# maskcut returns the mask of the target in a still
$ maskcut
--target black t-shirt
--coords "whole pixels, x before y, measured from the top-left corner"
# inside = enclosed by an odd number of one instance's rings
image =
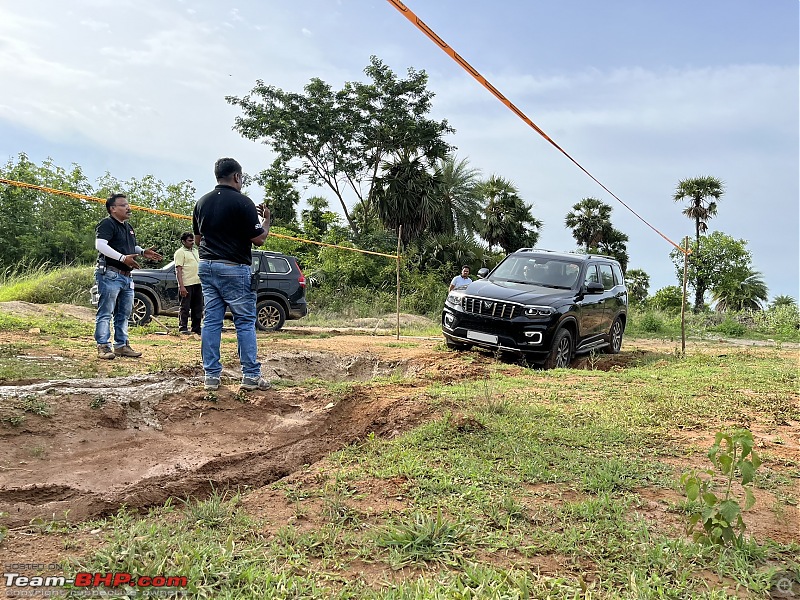
[[[250,265],[252,261],[251,254],[252,244],[251,239],[264,233],[255,205],[249,198],[229,185],[217,185],[213,191],[205,195],[196,203],[193,213],[193,232],[202,236],[199,251],[200,260],[225,260],[240,264]]]
[[[136,239],[134,231],[131,225],[127,222],[121,223],[109,215],[98,223],[96,230],[96,238],[107,240],[111,248],[125,255],[136,254]],[[105,264],[122,270],[129,271],[130,267],[118,260],[106,256],[100,253],[98,258],[100,265],[105,258]]]

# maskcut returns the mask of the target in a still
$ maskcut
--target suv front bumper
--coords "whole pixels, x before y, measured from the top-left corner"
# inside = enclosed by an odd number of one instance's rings
[[[499,319],[492,319],[461,312],[445,307],[442,314],[442,332],[445,337],[455,342],[473,345],[486,348],[536,356],[546,357],[549,352],[549,346],[552,336],[552,331],[548,320],[533,321],[523,316],[511,320]]]

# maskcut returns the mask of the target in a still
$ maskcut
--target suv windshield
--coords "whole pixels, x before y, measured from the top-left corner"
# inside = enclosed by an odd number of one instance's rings
[[[539,286],[560,289],[569,289],[573,287],[577,280],[580,269],[580,263],[572,261],[538,256],[517,256],[511,255],[502,264],[498,266],[488,279],[495,282],[509,282],[519,284]]]

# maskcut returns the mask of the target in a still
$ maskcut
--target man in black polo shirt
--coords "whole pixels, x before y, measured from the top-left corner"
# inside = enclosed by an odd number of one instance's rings
[[[98,346],[98,357],[102,359],[113,359],[117,356],[136,358],[141,357],[141,352],[133,351],[128,342],[128,323],[133,305],[134,285],[131,276],[131,270],[140,266],[135,260],[138,255],[154,260],[159,260],[163,257],[152,248],[144,249],[137,245],[134,230],[128,222],[131,212],[126,196],[120,193],[114,193],[106,200],[106,207],[109,215],[96,226],[95,246],[99,253],[95,277],[98,289],[99,299],[94,336]],[[114,325],[114,350],[110,345],[110,324],[113,316]]]
[[[241,165],[233,158],[221,158],[215,163],[214,172],[218,185],[198,201],[193,211],[193,229],[199,245],[199,272],[205,308],[201,337],[201,351],[205,376],[205,390],[215,390],[219,388],[222,369],[220,349],[223,320],[227,306],[233,316],[243,377],[240,390],[267,390],[271,387],[268,381],[261,378],[261,366],[257,356],[256,325],[256,293],[251,288],[252,245],[261,246],[268,235],[270,211],[263,203],[257,208],[249,198],[241,193],[243,174]]]

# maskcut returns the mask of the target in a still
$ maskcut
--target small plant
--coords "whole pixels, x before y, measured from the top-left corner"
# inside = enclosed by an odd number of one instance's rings
[[[723,545],[730,544],[740,547],[744,541],[745,524],[742,517],[742,511],[751,508],[755,503],[752,487],[756,469],[761,465],[761,459],[753,449],[753,437],[750,431],[741,429],[729,433],[717,432],[714,443],[707,455],[713,465],[719,469],[726,478],[724,495],[721,499],[714,492],[713,476],[716,472],[712,469],[684,473],[681,478],[681,483],[690,502],[701,501],[690,513],[687,531],[693,534],[694,540],[702,543]],[[744,504],[742,505],[732,492],[732,484],[738,474],[744,493]],[[698,524],[702,525],[702,531],[698,531]],[[706,474],[709,478],[704,478],[701,474]]]
[[[24,423],[25,419],[25,414],[18,414],[14,415],[7,416],[2,418],[2,422],[12,427],[18,427]]]
[[[588,356],[588,362],[589,370],[594,371],[596,370],[597,364],[599,359],[599,355],[596,350],[592,350]]]
[[[472,528],[464,522],[451,523],[443,517],[440,510],[434,515],[423,513],[415,513],[407,520],[387,527],[377,538],[377,545],[390,549],[390,564],[395,568],[432,561],[453,565],[464,552],[464,545],[468,545],[473,533]]]
[[[89,405],[91,409],[96,410],[101,408],[106,404],[106,399],[101,395],[97,395],[92,400]]]
[[[52,416],[52,407],[35,395],[29,395],[22,398],[20,407],[23,411],[32,413],[44,417],[48,417]]]

